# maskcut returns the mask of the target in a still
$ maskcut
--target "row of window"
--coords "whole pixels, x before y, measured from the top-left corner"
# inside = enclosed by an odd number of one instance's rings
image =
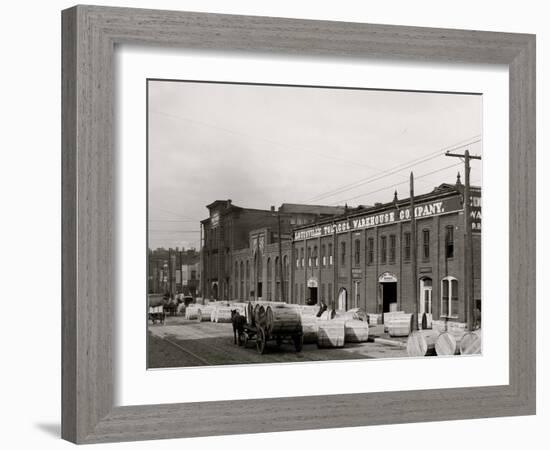
[[[236,280],[240,279],[242,282],[246,278],[247,282],[250,277],[250,265],[248,259],[245,264],[243,261],[235,262],[235,276],[234,274]],[[280,268],[279,257],[275,257],[272,264],[271,258],[267,258],[267,277],[269,281],[273,275],[276,279],[280,279]],[[286,281],[289,277],[289,270],[288,257],[286,254],[283,258],[283,265],[284,277]]]
[[[380,236],[380,244],[379,255],[381,264],[395,263],[396,259],[396,253],[397,239],[395,233],[388,236],[384,235]],[[445,254],[448,259],[454,257],[454,226],[446,226],[445,245]],[[430,258],[430,230],[425,228],[422,232],[422,257],[425,261]],[[321,246],[321,263],[323,267],[329,266],[333,264],[332,244],[328,244],[328,255],[325,251],[327,247],[324,245]],[[319,267],[319,260],[317,254],[317,246],[307,247],[307,261],[308,267]],[[408,262],[411,258],[411,232],[405,232],[403,239],[403,259]],[[374,264],[375,245],[374,238],[370,237],[367,240],[367,264]],[[354,264],[358,266],[361,260],[361,243],[359,239],[354,240]],[[340,265],[344,268],[347,262],[346,247],[346,242],[340,243]],[[305,264],[304,253],[304,249],[301,248],[296,258],[296,268],[303,268]]]
[[[323,267],[329,266],[333,264],[333,248],[332,244],[328,244],[328,246],[322,245],[321,248],[321,263]],[[318,250],[317,246],[307,247],[307,261],[308,267],[319,267],[319,263]],[[302,268],[305,266],[304,249],[305,248],[301,248],[296,257],[296,268]]]

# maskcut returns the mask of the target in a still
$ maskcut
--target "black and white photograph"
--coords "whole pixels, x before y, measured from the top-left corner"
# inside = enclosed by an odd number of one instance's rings
[[[265,363],[290,363],[337,360],[467,355],[482,354],[482,300],[481,296],[482,94],[472,93],[427,92],[317,86],[274,85],[201,81],[149,79],[147,83],[148,219],[147,278],[148,368],[156,368]]]

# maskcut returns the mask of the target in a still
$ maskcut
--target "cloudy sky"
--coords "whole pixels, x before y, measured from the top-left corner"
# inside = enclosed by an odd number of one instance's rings
[[[482,114],[482,96],[476,95],[252,85],[223,84],[171,81],[149,81],[149,146],[149,244],[153,249],[160,246],[199,247],[199,220],[209,217],[206,205],[218,199],[232,199],[235,205],[264,209],[284,203],[301,203],[351,206],[391,201],[395,189],[401,199],[409,196],[409,172],[414,171],[416,194],[424,193],[443,182],[455,183],[457,171],[463,176],[464,168],[461,159],[443,156],[447,148],[461,154],[467,148],[474,154],[481,154]],[[481,185],[481,162],[473,160],[471,178],[473,184]]]

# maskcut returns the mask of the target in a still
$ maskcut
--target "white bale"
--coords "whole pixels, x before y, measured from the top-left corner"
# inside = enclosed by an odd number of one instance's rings
[[[318,325],[318,321],[316,317],[312,315],[307,315],[305,316],[301,316],[301,321],[303,337],[303,343],[306,344],[317,343],[319,326]]]
[[[334,348],[343,347],[345,343],[345,327],[343,321],[338,321],[326,320],[328,321],[318,320],[318,331],[317,344],[319,348]]]
[[[347,320],[344,325],[345,329],[345,342],[355,343],[364,342],[368,342],[369,332],[369,325],[366,321],[358,320]]]
[[[393,337],[405,337],[410,335],[411,329],[411,321],[412,315],[408,314],[400,314],[402,315],[397,315],[391,318],[385,325],[387,329],[388,334]]]

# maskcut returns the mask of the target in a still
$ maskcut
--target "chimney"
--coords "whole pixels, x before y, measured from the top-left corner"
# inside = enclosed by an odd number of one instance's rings
[[[272,212],[275,212],[275,207],[273,204],[270,208],[271,213]]]

